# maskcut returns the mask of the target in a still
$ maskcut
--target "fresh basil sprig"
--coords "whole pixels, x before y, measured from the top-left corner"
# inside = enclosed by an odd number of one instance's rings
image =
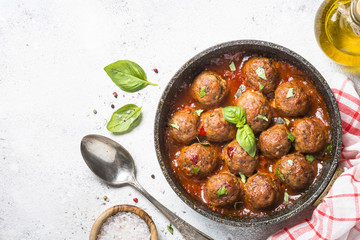
[[[134,104],[127,104],[115,111],[107,125],[107,129],[111,132],[116,133],[122,133],[130,131],[137,126],[140,121],[141,112],[141,108]]]
[[[138,91],[150,84],[156,86],[158,85],[147,81],[146,75],[144,71],[137,63],[127,60],[121,60],[108,65],[104,69],[109,76],[116,85],[122,90],[126,92],[130,92],[130,93]]]
[[[231,123],[236,124],[237,129],[236,138],[240,146],[252,157],[254,157],[256,152],[256,146],[254,133],[248,124],[246,124],[246,113],[244,109],[242,107],[238,106],[229,106],[222,109],[223,116],[225,120]]]

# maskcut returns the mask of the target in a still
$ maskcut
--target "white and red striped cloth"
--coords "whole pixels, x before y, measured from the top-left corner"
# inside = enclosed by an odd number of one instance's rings
[[[339,74],[328,81],[337,101],[341,115],[342,124],[343,142],[339,163],[343,166],[345,170],[336,181],[328,194],[323,201],[314,211],[311,218],[303,221],[289,228],[285,228],[279,232],[268,238],[274,240],[280,240],[291,239],[296,240],[335,239],[360,240],[360,100],[352,82],[344,76]]]

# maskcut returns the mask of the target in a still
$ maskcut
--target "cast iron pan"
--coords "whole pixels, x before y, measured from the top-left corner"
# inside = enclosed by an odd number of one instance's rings
[[[329,183],[335,172],[337,165],[341,147],[341,137],[342,131],[340,115],[336,101],[330,87],[321,75],[309,62],[299,55],[284,47],[268,42],[253,40],[240,40],[220,44],[212,47],[198,54],[182,66],[169,82],[160,100],[156,114],[154,134],[156,151],[159,163],[166,178],[172,188],[183,201],[196,211],[212,220],[231,225],[243,227],[251,227],[277,223],[286,220],[300,212],[315,201],[324,190]],[[180,184],[174,175],[170,165],[170,160],[165,148],[165,134],[167,126],[167,120],[171,111],[170,105],[183,82],[191,83],[197,75],[205,69],[205,66],[209,65],[211,59],[218,57],[226,53],[234,53],[242,51],[260,55],[282,61],[286,61],[299,69],[309,76],[319,92],[323,95],[330,117],[332,136],[332,148],[330,160],[325,163],[321,174],[319,178],[293,205],[270,216],[261,217],[253,218],[255,217],[232,218],[212,211],[204,204],[193,199]]]

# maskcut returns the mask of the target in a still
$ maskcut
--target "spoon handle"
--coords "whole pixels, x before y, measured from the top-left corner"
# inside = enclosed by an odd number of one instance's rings
[[[179,217],[177,216],[154,198],[139,184],[135,178],[133,178],[131,182],[130,180],[130,184],[134,187],[153,204],[161,211],[183,236],[186,240],[212,240],[214,239],[208,236],[189,224]]]

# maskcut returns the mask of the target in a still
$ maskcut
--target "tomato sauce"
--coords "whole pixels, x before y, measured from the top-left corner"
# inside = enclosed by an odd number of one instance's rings
[[[295,192],[282,185],[282,197],[285,190],[289,195],[289,200],[285,201],[281,197],[275,209],[267,211],[261,211],[253,209],[245,203],[239,202],[233,206],[223,207],[213,207],[209,205],[204,192],[205,183],[209,177],[202,179],[190,178],[182,174],[178,166],[178,158],[181,150],[185,145],[178,143],[171,138],[167,130],[165,137],[166,148],[173,172],[185,190],[195,199],[205,204],[213,211],[232,217],[259,217],[273,214],[285,208],[301,196],[302,192]],[[191,97],[189,89],[190,84],[184,84],[179,90],[171,106],[172,110],[169,114],[168,119],[177,111],[187,107],[194,109],[201,109],[210,110],[219,107],[234,106],[236,101],[239,88],[243,93],[247,88],[244,73],[241,68],[247,60],[256,55],[248,55],[244,52],[232,54],[226,54],[218,58],[214,58],[204,70],[210,70],[216,72],[226,80],[229,91],[227,95],[220,105],[216,107],[208,108],[203,107]],[[295,67],[286,62],[273,60],[274,64],[278,70],[278,85],[287,81],[292,78],[297,79],[299,83],[309,97],[311,108],[306,116],[318,120],[325,126],[328,144],[331,139],[329,115],[323,98],[309,78],[309,77]],[[316,181],[321,172],[324,161],[327,161],[329,156],[324,148],[324,151],[314,155],[315,159],[312,163],[317,170],[317,176],[314,181]],[[260,160],[256,172],[268,173],[273,171],[272,167],[276,160],[269,160],[260,154]],[[273,117],[270,126],[274,125],[276,118],[281,116],[274,107],[274,94],[273,92],[266,95],[273,109]],[[228,171],[226,164],[221,160],[218,167],[213,174]],[[227,142],[223,143],[212,143],[220,154]],[[294,118],[286,118],[291,121],[288,126],[289,130],[292,130]],[[232,72],[229,67],[230,63],[234,62],[236,70]],[[289,153],[295,152],[293,146]],[[204,140],[201,134],[199,136],[200,140]],[[256,141],[257,139],[259,134],[256,134]]]

